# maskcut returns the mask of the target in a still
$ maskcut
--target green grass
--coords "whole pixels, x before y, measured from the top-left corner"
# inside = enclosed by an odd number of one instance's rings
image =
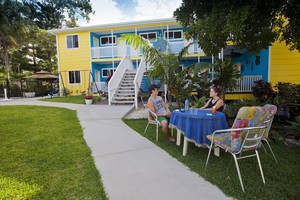
[[[68,103],[81,104],[85,104],[85,101],[83,95],[79,95],[77,96],[73,96],[59,97],[47,98],[41,99],[41,101],[56,102]]]
[[[299,193],[300,183],[299,179],[300,175],[300,148],[292,148],[280,143],[274,143],[270,141],[270,143],[279,163],[275,162],[271,154],[266,154],[263,149],[259,149],[259,153],[266,182],[265,186],[262,181],[257,162],[255,157],[242,160],[239,161],[239,164],[245,189],[245,193],[242,192],[232,155],[221,150],[221,156],[217,157],[212,155],[208,164],[208,168],[205,172],[205,164],[208,152],[208,149],[200,148],[197,147],[191,143],[189,143],[188,152],[187,156],[182,156],[182,143],[179,147],[169,142],[160,131],[160,135],[158,143],[155,140],[155,130],[153,125],[149,127],[145,135],[143,134],[147,121],[145,120],[141,120],[123,119],[124,122],[133,129],[153,142],[161,148],[204,178],[218,187],[228,196],[240,199],[299,199]]]
[[[77,118],[76,111],[60,108],[36,106],[2,106],[0,109],[0,158],[1,162],[0,167],[0,199],[29,199],[33,200],[50,199],[108,199],[102,184],[99,172],[96,168],[91,152],[86,143],[83,137],[83,131]]]

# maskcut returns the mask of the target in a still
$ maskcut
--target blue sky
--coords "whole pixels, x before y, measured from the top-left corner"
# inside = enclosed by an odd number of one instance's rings
[[[95,14],[90,16],[91,19],[89,23],[82,21],[78,22],[80,26],[103,24],[116,23],[120,22],[135,21],[153,19],[168,18],[172,18],[174,10],[182,4],[182,0],[91,0],[92,6],[94,11],[95,9]]]

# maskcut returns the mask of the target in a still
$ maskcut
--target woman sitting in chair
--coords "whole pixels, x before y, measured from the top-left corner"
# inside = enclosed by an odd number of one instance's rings
[[[176,141],[176,139],[175,138],[171,136],[168,125],[168,119],[166,118],[170,118],[171,114],[171,113],[168,107],[164,101],[163,101],[162,97],[158,96],[158,86],[154,84],[151,84],[149,88],[150,96],[147,103],[147,107],[153,112],[156,114],[160,123],[161,124],[163,133],[168,137],[169,141],[175,143]]]
[[[219,111],[223,111],[224,105],[224,104],[223,100],[218,96],[221,95],[221,91],[222,92],[220,87],[213,86],[212,88],[211,86],[210,95],[211,99],[202,107],[200,108],[203,109],[211,109],[215,106],[218,112]]]

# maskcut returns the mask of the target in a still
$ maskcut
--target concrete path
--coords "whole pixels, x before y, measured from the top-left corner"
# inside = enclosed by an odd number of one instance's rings
[[[39,101],[35,98],[28,99],[15,99],[8,101],[0,101],[0,105],[35,105],[61,107],[77,110],[77,114],[84,131],[84,138],[92,152],[97,167],[101,174],[104,186],[110,200],[171,200],[228,199],[220,189],[208,182],[151,142],[124,124],[121,119],[133,106],[84,105],[60,103],[54,103]]]

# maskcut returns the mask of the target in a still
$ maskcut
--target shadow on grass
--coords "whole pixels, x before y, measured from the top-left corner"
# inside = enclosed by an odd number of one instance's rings
[[[143,134],[147,121],[146,119],[123,119],[124,123],[151,141],[174,157],[179,161],[183,163],[195,172],[217,186],[227,195],[239,199],[298,199],[300,182],[299,181],[300,172],[299,168],[300,164],[300,149],[288,147],[281,143],[275,143],[270,141],[270,143],[279,163],[275,162],[271,154],[266,154],[263,149],[258,149],[266,182],[266,184],[263,184],[259,170],[258,164],[255,157],[238,161],[245,189],[245,193],[242,192],[239,181],[234,162],[231,154],[220,151],[221,157],[211,156],[206,172],[205,169],[205,164],[208,152],[208,149],[196,147],[193,143],[189,143],[188,152],[187,156],[182,156],[182,146],[177,146],[169,142],[160,131],[158,143],[155,140],[155,126],[150,126],[145,134]]]

